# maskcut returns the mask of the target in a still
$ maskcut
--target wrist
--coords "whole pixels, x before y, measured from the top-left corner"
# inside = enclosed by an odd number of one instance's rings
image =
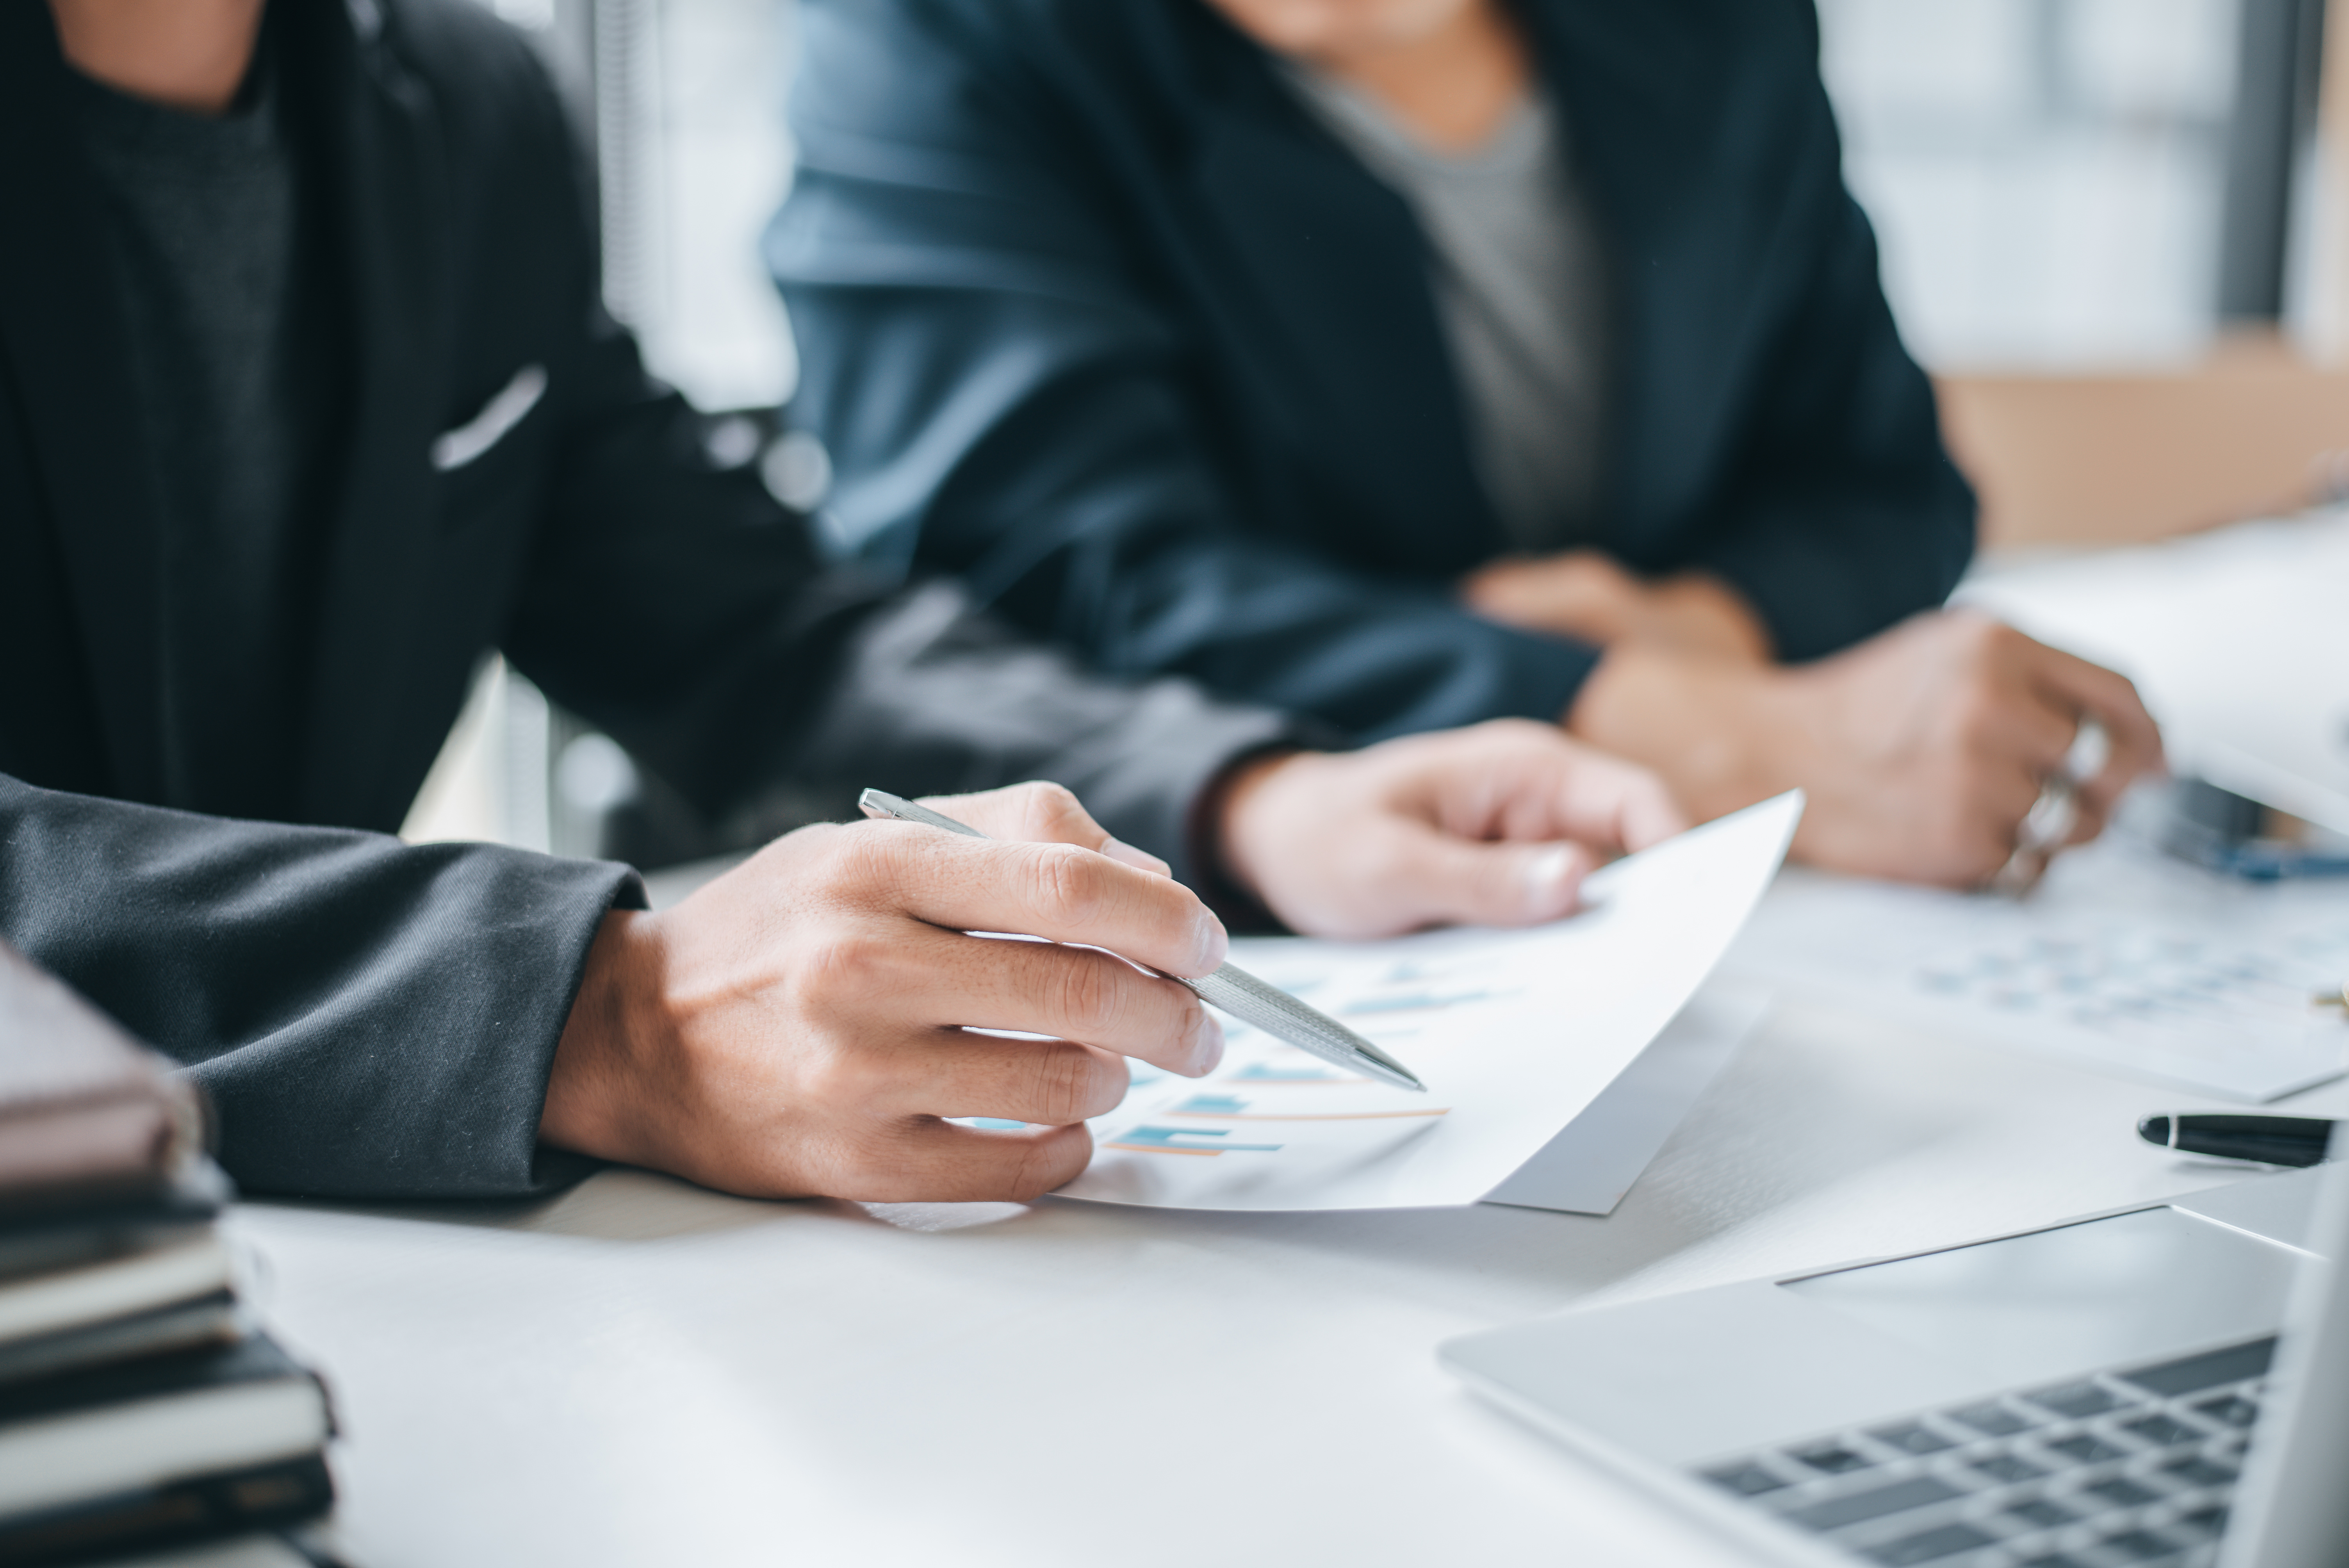
[[[1609,649],[1572,700],[1561,722],[1577,738],[1654,770],[1662,777],[1682,806],[1696,820],[1706,820],[1776,794],[1795,781],[1790,763],[1797,728],[1784,676],[1768,667],[1652,646],[1624,645]]]
[[[1640,625],[1645,591],[1638,581],[1605,554],[1594,551],[1578,550],[1544,557],[1507,557],[1486,564],[1463,579],[1458,588],[1464,603],[1473,612],[1501,624],[1604,646],[1630,634]]]
[[[1282,923],[1265,900],[1262,880],[1263,855],[1253,830],[1263,818],[1260,803],[1268,783],[1309,753],[1284,748],[1252,751],[1231,763],[1204,792],[1195,818],[1193,864],[1196,869],[1195,891],[1229,931],[1281,930]]]
[[[539,1129],[540,1142],[604,1159],[636,1164],[657,1164],[648,1130],[641,1122],[641,1109],[655,1100],[644,1089],[657,1078],[665,1040],[672,1034],[659,1002],[662,961],[657,917],[638,911],[614,911],[603,917],[552,1064]]]
[[[1260,858],[1247,830],[1254,808],[1264,789],[1276,774],[1295,762],[1301,754],[1294,751],[1279,751],[1249,757],[1227,771],[1216,785],[1211,819],[1216,825],[1213,864],[1217,877],[1231,889],[1261,903],[1262,888],[1257,872]]]
[[[1660,639],[1674,642],[1690,652],[1707,652],[1753,664],[1768,664],[1774,656],[1774,641],[1766,626],[1744,596],[1724,581],[1708,573],[1691,571],[1652,584],[1649,596]]]

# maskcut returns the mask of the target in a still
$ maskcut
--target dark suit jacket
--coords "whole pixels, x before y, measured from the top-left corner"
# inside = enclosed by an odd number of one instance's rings
[[[1200,0],[804,0],[803,59],[792,102],[801,170],[766,251],[791,311],[804,367],[794,411],[830,449],[837,481],[828,508],[873,552],[967,573],[982,598],[1123,672],[1181,671],[1222,690],[1312,712],[1368,736],[1564,709],[1595,655],[1576,644],[1494,627],[1453,607],[1452,584],[1506,544],[1479,481],[1413,213],[1291,99],[1266,54]],[[1597,542],[1641,573],[1710,568],[1750,599],[1789,660],[1836,651],[1943,598],[1971,553],[1973,502],[1940,447],[1930,386],[1903,352],[1879,290],[1871,230],[1840,182],[1837,135],[1816,70],[1816,21],[1805,0],[1518,0],[1608,251],[1613,377]]]
[[[477,660],[498,646],[554,696],[608,728],[669,784],[714,814],[781,778],[930,791],[1053,775],[1080,790],[1119,835],[1179,860],[1191,801],[1233,756],[1286,732],[1271,715],[1216,707],[1177,682],[1132,688],[1085,681],[1057,655],[1015,644],[936,586],[897,593],[818,571],[801,520],[778,509],[750,473],[709,461],[697,415],[643,375],[630,340],[600,314],[591,205],[555,97],[520,39],[464,0],[278,0],[270,15],[297,142],[321,161],[349,311],[352,422],[326,537],[295,825],[238,820],[240,785],[219,799],[174,799],[161,759],[171,737],[157,696],[162,662],[201,652],[163,646],[155,614],[160,564],[124,334],[46,5],[0,5],[0,934],[192,1068],[219,1108],[223,1163],[250,1188],[324,1194],[493,1194],[532,1188],[536,1129],[550,1059],[599,918],[642,895],[629,869],[475,846],[405,847],[391,838],[452,722]],[[529,365],[546,372],[542,401],[487,452],[442,474],[427,453]]]

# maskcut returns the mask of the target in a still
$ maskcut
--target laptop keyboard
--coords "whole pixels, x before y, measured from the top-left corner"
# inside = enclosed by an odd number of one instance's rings
[[[2212,1563],[2275,1345],[2271,1336],[2205,1354],[2017,1392],[1745,1455],[1699,1470],[1714,1486],[1879,1568],[2205,1568]]]

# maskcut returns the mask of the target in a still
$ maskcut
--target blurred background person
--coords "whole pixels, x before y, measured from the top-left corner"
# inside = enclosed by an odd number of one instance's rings
[[[1548,720],[1659,769],[1692,812],[1706,817],[1797,784],[1814,798],[1796,851],[1834,868],[1971,886],[2009,860],[2023,820],[2091,717],[2112,742],[2081,794],[2075,840],[2093,836],[2127,783],[2158,762],[2159,738],[2127,682],[1981,617],[1937,611],[1971,553],[1973,500],[1940,445],[1932,388],[1904,350],[1881,293],[1870,226],[1844,188],[1810,6],[1789,0],[1616,10],[1547,0],[809,0],[793,111],[801,169],[766,252],[790,307],[802,366],[794,414],[830,450],[838,526],[868,554],[965,574],[984,602],[1124,674],[1175,671],[1374,737],[1509,714]]]

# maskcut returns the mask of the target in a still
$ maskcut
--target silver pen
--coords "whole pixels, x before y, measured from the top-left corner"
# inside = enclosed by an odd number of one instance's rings
[[[1209,975],[1195,980],[1169,975],[1209,1004],[1333,1066],[1361,1073],[1392,1086],[1424,1093],[1426,1088],[1413,1074],[1366,1038],[1314,1008],[1226,962]],[[859,807],[870,817],[906,820],[975,838],[987,838],[978,830],[919,804],[877,789],[866,789],[860,795]]]

